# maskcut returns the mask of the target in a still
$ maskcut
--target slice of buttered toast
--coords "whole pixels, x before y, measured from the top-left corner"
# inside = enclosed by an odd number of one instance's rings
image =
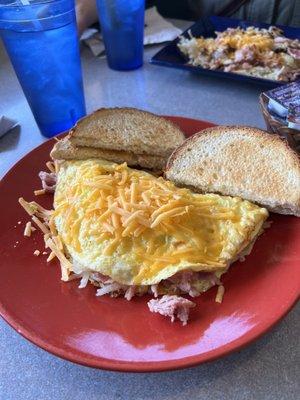
[[[274,212],[300,216],[300,163],[298,155],[282,140],[277,136],[255,128],[238,126],[216,126],[202,131],[189,138],[173,152],[168,161],[165,173],[166,178],[181,186],[188,186],[199,192],[212,193],[241,197],[261,205]]]
[[[174,123],[162,117],[149,112],[131,108],[102,108],[87,116],[78,121],[74,128],[70,130],[69,135],[63,141],[57,142],[51,152],[51,158],[56,159],[104,158],[111,161],[120,162],[126,162],[132,166],[138,166],[158,170],[164,168],[168,158],[175,148],[182,144],[185,138],[184,133]]]
[[[166,164],[167,160],[165,157],[152,155],[143,154],[139,155],[129,151],[123,151],[104,149],[95,147],[77,146],[73,144],[69,137],[65,137],[65,138],[57,142],[54,146],[51,152],[51,157],[56,160],[83,160],[93,158],[106,160],[118,163],[122,163],[126,162],[128,166],[145,168],[151,170],[162,171]]]

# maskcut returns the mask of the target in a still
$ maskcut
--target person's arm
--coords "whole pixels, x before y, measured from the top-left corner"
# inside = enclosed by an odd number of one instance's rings
[[[76,11],[77,23],[79,34],[80,35],[82,34],[84,30],[94,23],[98,21],[98,17],[96,4],[96,0],[76,0]]]

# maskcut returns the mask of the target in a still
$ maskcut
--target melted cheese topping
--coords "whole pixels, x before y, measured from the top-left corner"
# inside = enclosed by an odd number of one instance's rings
[[[230,34],[222,33],[222,36],[216,39],[212,38],[205,38],[201,37],[196,39],[197,47],[203,51],[204,48],[210,53],[215,51],[223,46],[228,46],[234,51],[241,49],[247,46],[255,45],[256,49],[259,51],[263,51],[272,49],[274,41],[270,36],[265,34],[254,32],[250,32],[239,30],[234,35]]]
[[[121,283],[143,285],[154,284],[173,275],[177,272],[186,269],[198,271],[218,271],[226,269],[228,263],[256,236],[268,214],[266,210],[242,199],[209,194],[205,195],[195,194],[187,189],[179,189],[172,183],[161,178],[157,178],[145,172],[131,169],[125,164],[120,165],[102,160],[68,161],[60,167],[54,202],[55,209],[49,222],[54,221],[58,233],[71,259],[74,272],[79,273],[85,270],[100,272]]]
[[[234,35],[230,35],[219,38],[219,43],[223,45],[227,45],[234,49],[240,49],[244,47],[244,46],[255,45],[257,49],[261,50],[266,50],[272,48],[274,40],[268,36],[264,35],[260,33],[250,33],[246,31],[241,31]]]

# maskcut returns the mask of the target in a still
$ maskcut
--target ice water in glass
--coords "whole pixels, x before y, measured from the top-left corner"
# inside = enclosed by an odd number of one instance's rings
[[[143,63],[143,44],[144,22],[144,14],[145,4],[144,0],[97,0],[98,11],[108,64],[112,69],[119,70],[129,70],[139,68]]]
[[[38,125],[43,135],[50,137],[71,127],[86,113],[85,107],[79,49],[73,0],[55,0],[49,2],[33,1],[27,6],[14,5],[0,6],[0,34],[19,81]],[[16,15],[18,7],[20,12]]]

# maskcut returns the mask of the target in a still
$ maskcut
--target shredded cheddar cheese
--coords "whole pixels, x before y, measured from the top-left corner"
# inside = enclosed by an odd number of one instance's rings
[[[29,237],[31,236],[32,230],[31,222],[29,222],[31,221],[27,222],[24,230],[24,236]]]
[[[225,293],[225,289],[223,285],[219,285],[218,288],[215,300],[215,302],[220,303],[222,303],[224,294]]]
[[[52,250],[48,257],[46,261],[49,262],[53,260],[56,256],[54,252]]]
[[[156,277],[163,269],[191,263],[195,269],[221,270],[226,268],[226,260],[231,258],[237,250],[237,244],[230,244],[228,230],[234,233],[234,241],[242,243],[245,234],[239,231],[238,226],[249,211],[255,211],[259,208],[250,203],[214,195],[202,195],[193,193],[187,189],[178,189],[173,183],[141,171],[128,168],[126,163],[120,165],[101,160],[64,162],[60,169],[54,203],[54,210],[49,218],[48,226],[55,226],[56,230],[72,257],[76,257],[79,263],[91,268],[95,265],[101,266],[123,259],[130,263],[136,272],[131,284],[142,284]],[[50,247],[53,252],[62,251],[62,246],[54,239],[55,249]],[[104,270],[108,276],[110,270]]]
[[[54,173],[56,172],[55,169],[55,164],[53,162],[49,161],[45,163],[47,164],[46,165],[50,172]]]
[[[245,46],[254,45],[260,50],[264,50],[271,49],[273,44],[273,40],[272,38],[261,33],[255,32],[240,31],[234,35],[230,35],[222,37],[218,40],[221,45],[227,45],[234,49],[240,49]]]
[[[257,234],[268,214],[266,210],[241,199],[210,194],[204,195],[194,193],[187,189],[177,188],[173,183],[141,171],[128,168],[126,164],[119,165],[102,160],[68,161],[60,165],[54,200],[54,210],[47,210],[35,202],[28,203],[22,198],[18,200],[44,235],[45,248],[50,250],[47,263],[57,257],[61,265],[61,280],[68,281],[76,273],[97,271],[120,283],[131,285],[150,285],[155,284],[181,271],[188,269],[193,271],[224,272],[228,264],[253,237]],[[221,299],[223,289],[219,289],[216,301]]]
[[[42,195],[46,193],[45,189],[39,189],[34,191],[34,195],[37,196]]]
[[[47,226],[40,221],[36,216],[32,216],[32,220],[41,230],[44,234],[49,234],[50,232]]]
[[[83,195],[82,205],[90,217],[99,228],[99,232],[108,232],[115,238],[129,235],[137,237],[147,228],[160,228],[156,231],[161,232],[162,222],[171,222],[175,224],[180,221],[177,217],[188,215],[190,210],[193,206],[193,200],[186,190],[181,189],[182,195],[186,195],[179,200],[174,196],[178,190],[173,184],[162,179],[147,174],[140,179],[141,172],[127,169],[126,164],[122,164],[114,171],[93,167],[89,169],[84,169],[81,177],[75,186],[69,187],[66,196],[70,201],[61,202],[60,193],[56,197],[57,210],[53,213],[52,218],[62,214],[66,215],[66,242],[74,244],[74,233],[70,227],[84,222],[84,216],[79,214],[77,207],[79,198]],[[205,218],[216,219],[227,217],[224,213],[205,213]],[[86,223],[85,234],[89,235],[89,227]],[[201,209],[201,201],[197,205],[198,213]],[[96,191],[90,192],[92,187]],[[99,205],[99,198],[103,200]],[[88,196],[84,196],[88,192]]]

